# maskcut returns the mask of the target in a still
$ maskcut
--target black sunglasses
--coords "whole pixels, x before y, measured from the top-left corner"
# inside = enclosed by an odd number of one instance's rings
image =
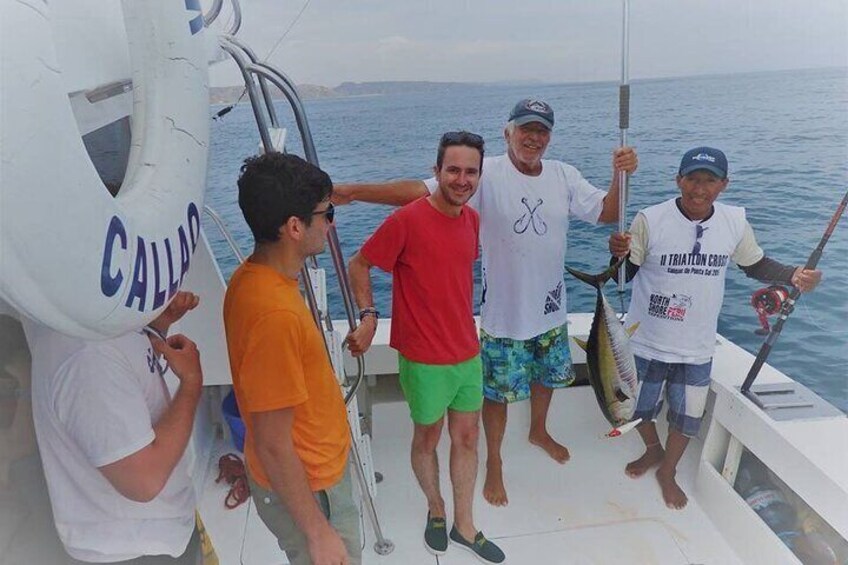
[[[334,221],[335,209],[334,205],[331,202],[326,209],[321,211],[314,212],[311,214],[312,216],[319,215],[325,215],[327,222],[331,223]]]
[[[692,250],[692,254],[699,254],[701,249],[701,244],[700,240],[705,232],[708,228],[703,227],[700,223],[695,225],[696,231],[696,237],[694,245]]]
[[[465,131],[451,131],[443,134],[440,141],[440,146],[457,145],[465,145],[476,148],[481,148],[484,144],[484,140],[480,135]]]

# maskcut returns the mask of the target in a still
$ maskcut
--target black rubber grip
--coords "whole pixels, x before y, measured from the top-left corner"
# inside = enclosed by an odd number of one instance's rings
[[[629,84],[624,85],[620,85],[619,94],[619,108],[620,112],[619,121],[619,129],[629,129],[630,88]]]

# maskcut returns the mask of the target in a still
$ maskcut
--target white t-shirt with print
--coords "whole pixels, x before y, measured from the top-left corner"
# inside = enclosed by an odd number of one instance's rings
[[[566,323],[567,314],[564,269],[569,222],[571,215],[592,224],[597,223],[606,193],[592,186],[577,169],[560,161],[543,160],[541,175],[529,176],[519,172],[506,154],[501,156],[485,158],[478,191],[468,203],[480,213],[481,222],[480,233],[482,252],[483,287],[481,311],[481,327],[489,335],[514,339],[529,339]],[[436,188],[437,182],[432,178],[425,182],[432,193]]]
[[[121,495],[102,474],[98,468],[125,458],[150,444],[155,437],[153,427],[167,408],[170,398],[165,382],[158,370],[149,340],[143,333],[133,332],[106,341],[88,341],[66,336],[39,324],[28,322],[24,324],[32,354],[32,390],[34,422],[58,533],[68,553],[76,559],[93,562],[123,561],[145,555],[182,555],[194,530],[195,495],[185,455],[181,458],[161,493],[152,501],[145,503],[134,502]]]
[[[678,208],[674,198],[641,211],[637,218],[646,225],[640,230],[648,233],[647,242],[640,241],[633,250],[634,263],[641,265],[634,278],[631,303],[627,318],[627,325],[638,322],[639,326],[630,341],[634,352],[641,357],[671,363],[703,364],[711,359],[715,349],[717,322],[723,301],[727,268],[731,260],[750,264],[762,257],[762,250],[755,244],[747,244],[748,250],[743,258],[740,250],[750,229],[743,208],[715,203],[713,216],[701,222],[687,219]],[[699,254],[692,254],[697,239],[700,245]],[[697,225],[701,225],[702,236],[697,238]]]

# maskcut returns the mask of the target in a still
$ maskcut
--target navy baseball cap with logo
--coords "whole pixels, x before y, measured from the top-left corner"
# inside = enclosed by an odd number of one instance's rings
[[[553,110],[546,102],[536,99],[523,99],[516,104],[510,113],[508,121],[513,122],[518,126],[533,122],[540,123],[550,130],[554,127],[554,114]]]
[[[721,179],[727,178],[728,164],[725,154],[720,150],[710,147],[702,146],[690,150],[685,153],[681,161],[679,169],[679,175],[684,176],[698,170],[707,170]]]

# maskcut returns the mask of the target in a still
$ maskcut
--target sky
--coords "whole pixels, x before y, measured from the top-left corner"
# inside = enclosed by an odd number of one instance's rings
[[[264,59],[302,10],[301,14],[269,59],[297,83],[334,87],[345,81],[425,80],[430,81],[493,82],[524,81],[559,82],[620,80],[622,60],[622,0],[243,0],[243,24],[239,35]],[[631,79],[821,67],[848,66],[848,0],[630,0],[629,75]],[[229,61],[214,68],[210,79],[216,87],[241,83],[234,65]]]

